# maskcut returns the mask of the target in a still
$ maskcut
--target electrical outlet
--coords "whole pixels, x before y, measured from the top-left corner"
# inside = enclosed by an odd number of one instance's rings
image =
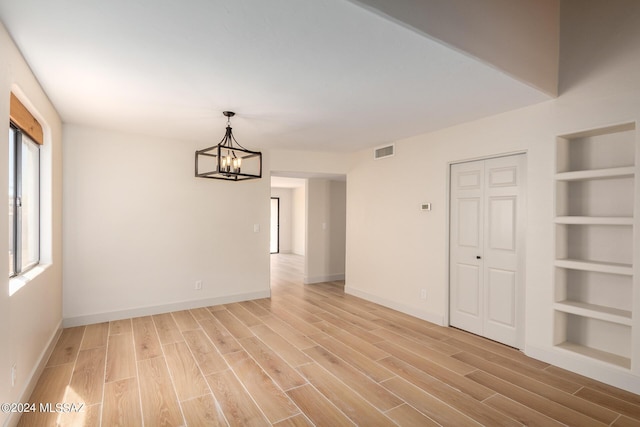
[[[195,282],[195,284],[194,289],[197,290],[202,290],[202,286],[203,284],[202,280],[199,280]]]
[[[420,297],[422,300],[426,300],[427,298],[427,290],[423,288],[424,289],[421,289],[420,293]]]
[[[16,382],[17,376],[17,365],[15,364],[13,364],[11,368],[11,386],[14,387]]]

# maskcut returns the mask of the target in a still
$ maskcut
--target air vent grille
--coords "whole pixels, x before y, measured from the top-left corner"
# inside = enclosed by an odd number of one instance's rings
[[[392,144],[391,145],[380,147],[374,149],[374,159],[377,160],[389,157],[394,156],[395,152],[395,146],[396,145]]]

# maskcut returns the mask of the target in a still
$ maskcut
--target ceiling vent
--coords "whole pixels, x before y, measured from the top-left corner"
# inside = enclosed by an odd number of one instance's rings
[[[395,144],[379,147],[374,149],[374,160],[377,160],[385,158],[394,156],[395,152]]]

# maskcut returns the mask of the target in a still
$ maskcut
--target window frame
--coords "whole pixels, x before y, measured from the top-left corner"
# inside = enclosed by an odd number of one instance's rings
[[[14,139],[8,143],[13,145],[13,174],[9,178],[9,187],[13,182],[14,192],[12,200],[13,220],[9,226],[13,228],[13,244],[11,249],[13,252],[13,256],[10,260],[13,266],[13,273],[8,276],[12,278],[22,275],[40,264],[41,256],[41,165],[41,144],[31,138],[28,133],[19,126],[10,119],[10,129],[13,130]],[[37,256],[35,260],[27,265],[22,266],[22,255],[23,247],[22,243],[23,233],[23,220],[22,210],[23,188],[22,184],[23,172],[22,162],[23,158],[23,144],[33,144],[37,150],[38,162],[38,180],[37,197],[38,203],[36,215],[37,217]]]

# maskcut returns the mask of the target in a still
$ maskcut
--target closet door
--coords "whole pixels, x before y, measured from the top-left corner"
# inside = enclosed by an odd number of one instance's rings
[[[483,204],[484,192],[484,161],[471,162],[451,165],[450,226],[450,325],[463,329],[482,336],[484,312],[481,302],[483,298],[484,280],[482,256],[483,252],[484,212]]]
[[[524,174],[524,155],[518,155],[451,165],[450,267],[450,325],[516,347],[521,347],[524,277],[523,273],[524,237],[524,193],[525,189]]]

